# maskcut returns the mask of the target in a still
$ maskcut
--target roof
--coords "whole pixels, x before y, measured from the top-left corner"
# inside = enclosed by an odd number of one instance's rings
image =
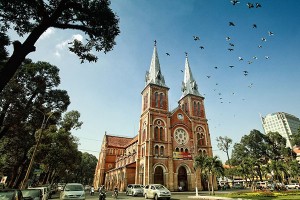
[[[134,138],[130,138],[117,136],[106,135],[107,146],[111,146],[116,147],[124,148],[130,144]]]
[[[294,148],[293,147],[293,151],[297,154],[300,154],[300,148],[298,147]]]
[[[146,82],[146,86],[151,83],[157,85],[165,87],[167,87],[165,83],[164,77],[161,72],[160,65],[157,52],[156,43],[155,44],[152,57],[149,71],[146,72],[146,78],[145,76]]]
[[[182,87],[182,94],[181,99],[187,95],[190,94],[197,96],[198,96],[202,97],[198,91],[198,86],[196,82],[193,77],[189,64],[187,55],[185,61],[185,66],[184,79]]]

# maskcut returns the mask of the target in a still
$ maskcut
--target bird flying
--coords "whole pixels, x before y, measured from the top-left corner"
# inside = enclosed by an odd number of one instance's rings
[[[198,47],[201,49],[204,49],[204,47],[202,46]]]
[[[266,59],[269,59],[269,56],[265,56]]]
[[[256,8],[261,8],[262,7],[261,4],[257,3],[256,4]]]
[[[226,37],[226,39],[228,42],[231,38],[230,37]]]
[[[239,61],[242,61],[244,59],[242,57],[238,57]]]
[[[229,22],[229,26],[234,26],[236,25],[232,22]]]
[[[261,38],[261,40],[265,42],[266,40],[267,42],[266,38]]]
[[[254,8],[254,5],[252,3],[248,3],[245,5],[247,5],[249,9]]]
[[[231,0],[230,2],[234,5],[238,4],[236,3],[241,3],[237,0]]]
[[[213,67],[216,69],[218,69],[218,67]]]
[[[193,37],[195,41],[199,40],[201,39],[197,36],[193,36]]]
[[[233,51],[235,49],[229,48],[228,49],[229,51]]]
[[[212,76],[207,76],[207,78],[210,78]]]
[[[262,48],[262,45],[258,45],[258,48]]]
[[[231,65],[232,66],[228,66],[231,68],[235,67]]]
[[[233,47],[235,45],[233,43],[229,43],[229,45]]]
[[[268,32],[269,36],[273,36],[275,34],[273,32],[269,31]]]
[[[242,71],[246,74],[248,74],[248,71]]]
[[[257,56],[253,56],[253,59],[258,59]]]
[[[257,25],[255,24],[253,24],[253,28],[257,28]]]
[[[170,56],[170,54],[168,53],[165,54],[168,56]]]

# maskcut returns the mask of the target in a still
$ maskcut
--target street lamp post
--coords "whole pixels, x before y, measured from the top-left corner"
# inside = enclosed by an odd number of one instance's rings
[[[48,116],[47,120],[45,115],[42,111],[38,110],[39,111],[43,114],[43,121],[41,126],[40,131],[37,142],[34,149],[33,154],[32,154],[30,162],[26,173],[25,178],[24,178],[20,188],[23,189],[25,189],[27,184],[30,173],[34,162],[35,155],[36,153],[41,140],[43,132],[49,119],[54,113],[52,113]]]

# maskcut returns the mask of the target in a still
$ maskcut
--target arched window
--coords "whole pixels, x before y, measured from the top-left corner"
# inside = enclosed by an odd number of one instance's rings
[[[200,116],[200,103],[198,101],[197,111],[197,115]]]
[[[146,130],[145,129],[143,130],[142,141],[145,141],[146,137]]]
[[[188,153],[188,149],[186,147],[185,152]]]
[[[158,155],[159,153],[159,147],[157,146],[155,146],[155,155]]]
[[[184,149],[182,148],[179,150],[182,152],[184,152]]]
[[[164,132],[162,127],[160,127],[160,140],[163,141],[164,141]]]
[[[155,92],[155,107],[158,107],[158,92]]]
[[[160,108],[163,108],[163,93],[160,93]]]
[[[148,93],[146,94],[145,103],[145,108],[149,107],[148,106]]]
[[[197,105],[195,101],[194,102],[193,109],[194,115],[197,115]]]
[[[205,133],[203,128],[201,127],[199,127],[196,129],[197,133],[197,144],[198,146],[202,146],[206,145]]]
[[[164,147],[162,145],[160,148],[160,156],[163,156],[164,154]]]
[[[159,135],[158,130],[159,132],[158,127],[155,127],[154,130],[154,139],[157,140],[158,140],[159,136],[158,137],[158,133]]]
[[[143,103],[144,102],[143,106],[143,110],[147,109],[146,108],[146,94],[144,97]]]
[[[175,150],[175,152],[179,152],[179,148],[177,147]]]
[[[142,157],[144,157],[144,147],[142,147]]]
[[[188,107],[186,102],[185,105],[185,111],[188,112]]]
[[[201,155],[202,155],[202,151],[201,149],[197,152]]]
[[[200,146],[204,146],[205,144],[205,137],[203,133],[199,134],[198,133],[199,137],[198,143]]]
[[[207,155],[207,154],[206,150],[203,150],[203,155]]]

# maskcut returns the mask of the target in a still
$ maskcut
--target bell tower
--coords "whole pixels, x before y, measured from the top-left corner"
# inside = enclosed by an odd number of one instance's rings
[[[212,150],[211,141],[208,124],[206,117],[205,110],[204,101],[204,97],[199,93],[197,84],[193,77],[191,69],[189,63],[187,54],[186,53],[185,63],[184,80],[182,83],[182,95],[178,103],[182,110],[189,116],[192,121],[192,126],[194,141],[194,154],[206,154],[212,157]]]
[[[168,100],[168,92],[169,88],[165,84],[164,76],[162,74],[158,57],[156,41],[154,42],[154,48],[150,65],[150,69],[146,72],[145,81],[145,87],[141,93],[142,97],[142,105],[140,121],[139,127],[138,146],[138,155],[136,167],[136,182],[144,185],[155,182],[159,183],[161,181],[163,182],[165,180],[154,180],[153,173],[153,166],[157,161],[158,159],[167,158],[168,134],[168,122],[169,124],[168,115],[169,111],[168,110],[169,105]]]

